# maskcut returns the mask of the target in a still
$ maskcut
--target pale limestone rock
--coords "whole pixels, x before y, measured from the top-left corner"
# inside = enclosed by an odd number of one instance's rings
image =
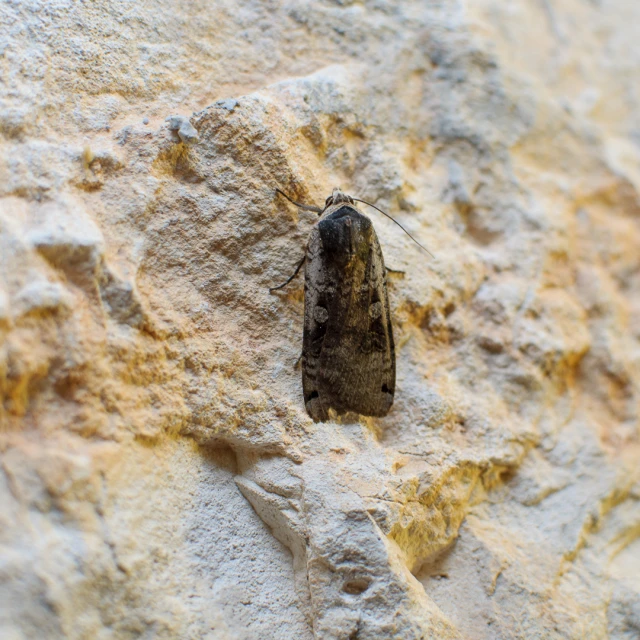
[[[630,0],[585,3],[473,1],[209,3],[49,3],[36,1],[1,4],[0,213],[0,632],[3,638],[412,639],[637,638],[640,633],[640,196],[638,4]],[[314,217],[275,198],[275,185],[302,201],[319,204],[337,185],[388,210],[437,256],[432,261],[389,221],[370,210],[388,266],[406,273],[388,277],[398,357],[397,401],[388,417],[314,424],[304,412],[297,361],[302,332],[302,282],[276,296],[267,288],[288,276],[301,256]]]
[[[197,130],[191,125],[188,118],[178,115],[174,115],[166,118],[165,120],[170,131],[174,131],[182,142],[186,144],[195,144],[199,139]]]

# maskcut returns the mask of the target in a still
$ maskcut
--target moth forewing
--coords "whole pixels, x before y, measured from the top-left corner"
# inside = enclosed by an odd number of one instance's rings
[[[331,408],[339,415],[350,411],[367,416],[385,416],[393,404],[395,388],[395,352],[386,283],[386,271],[380,246],[371,221],[356,208],[351,199],[335,189],[319,221],[310,234],[306,255],[305,280],[305,308],[302,363],[303,390],[306,409],[315,422],[328,419]]]

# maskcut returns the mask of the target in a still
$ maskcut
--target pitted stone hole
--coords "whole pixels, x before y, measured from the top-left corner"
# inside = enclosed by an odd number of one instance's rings
[[[345,581],[343,585],[343,591],[348,594],[353,595],[359,595],[368,589],[371,582],[370,578],[353,578]]]

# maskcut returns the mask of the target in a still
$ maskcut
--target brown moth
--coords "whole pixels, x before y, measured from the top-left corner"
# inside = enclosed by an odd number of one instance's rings
[[[315,422],[328,420],[330,408],[339,415],[352,412],[367,416],[386,416],[394,401],[396,369],[394,343],[386,282],[386,270],[382,253],[372,222],[356,208],[354,199],[336,188],[322,208],[296,203],[280,190],[276,190],[298,207],[319,213],[320,219],[310,234],[305,255],[290,278],[283,284],[269,290],[274,291],[285,286],[295,277],[305,262],[305,300],[302,360],[302,380],[305,405],[308,413]]]

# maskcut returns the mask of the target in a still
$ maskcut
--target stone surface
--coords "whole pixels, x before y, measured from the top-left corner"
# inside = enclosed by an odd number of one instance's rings
[[[2,638],[195,638],[224,639],[393,638],[636,638],[640,636],[640,52],[636,37],[640,8],[633,0],[333,2],[73,2],[32,0],[0,4],[0,462],[0,627]],[[398,357],[397,401],[388,417],[314,424],[304,411],[297,361],[302,329],[302,282],[272,296],[267,288],[287,278],[300,258],[314,217],[275,197],[275,185],[304,203],[321,203],[336,185],[383,207],[436,255],[432,261],[392,223],[370,209],[389,267],[406,272],[388,277]]]

